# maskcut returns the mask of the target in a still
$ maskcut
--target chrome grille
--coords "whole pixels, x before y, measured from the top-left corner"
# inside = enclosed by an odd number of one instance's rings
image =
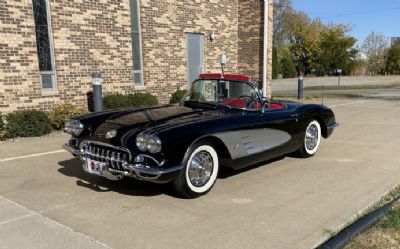
[[[128,164],[129,158],[129,153],[126,151],[112,147],[110,147],[103,145],[89,143],[85,143],[81,146],[84,157],[92,160],[101,162],[106,163],[107,167],[111,169],[118,170],[124,170],[123,165]]]

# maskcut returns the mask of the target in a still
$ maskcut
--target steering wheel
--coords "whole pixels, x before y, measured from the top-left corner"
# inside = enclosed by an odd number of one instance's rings
[[[247,104],[246,104],[248,108],[251,108],[256,102],[257,104],[257,100],[253,97],[249,95],[242,95],[238,97],[239,99],[242,98],[247,100]]]

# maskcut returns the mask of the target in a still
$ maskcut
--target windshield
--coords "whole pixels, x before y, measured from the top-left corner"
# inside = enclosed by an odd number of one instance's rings
[[[203,80],[198,80],[193,83],[191,88],[185,96],[183,100],[186,101],[193,101],[205,103],[213,103],[223,105],[230,107],[250,109],[261,109],[261,101],[259,96],[255,89],[249,84],[243,82],[224,80],[226,79],[201,79]]]

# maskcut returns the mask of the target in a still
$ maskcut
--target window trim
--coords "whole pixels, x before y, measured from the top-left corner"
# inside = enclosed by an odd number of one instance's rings
[[[55,64],[54,48],[54,44],[52,28],[51,16],[50,7],[50,1],[48,0],[43,0],[46,2],[47,28],[50,50],[50,57],[52,67],[52,71],[40,71],[40,67],[39,69],[40,85],[42,95],[56,94],[58,93],[58,89]],[[52,88],[43,88],[42,76],[51,75],[52,79]],[[35,35],[36,41],[35,41],[37,44],[36,29],[36,25],[34,22],[35,28]],[[33,4],[32,5],[32,14],[35,19]],[[39,63],[39,51],[37,50],[37,46],[36,46],[38,61]],[[33,3],[34,0],[32,0]]]
[[[139,48],[140,60],[139,62],[140,66],[140,70],[133,70],[133,84],[135,88],[143,88],[145,87],[144,82],[143,61],[143,54],[142,41],[141,20],[141,8],[140,1],[138,0],[129,0],[130,5],[131,29],[131,38],[132,58],[132,68],[135,63],[134,60],[135,60],[134,55],[134,46],[133,33],[138,34],[139,38]],[[132,22],[133,14],[132,5],[130,1],[136,1],[137,10],[136,11],[136,16],[138,29],[137,31],[133,31],[133,27]],[[141,82],[135,82],[135,74],[136,74],[139,73]]]

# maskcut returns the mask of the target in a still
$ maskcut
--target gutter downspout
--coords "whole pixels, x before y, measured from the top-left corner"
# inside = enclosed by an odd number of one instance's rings
[[[263,85],[263,96],[269,98],[267,99],[271,99],[272,94],[271,83],[268,78],[268,45],[269,17],[269,0],[264,0],[264,33],[263,64],[263,81],[262,79]]]
[[[272,94],[271,83],[268,79],[268,52],[269,24],[269,0],[264,0],[264,27],[263,48],[263,81],[262,79],[263,87],[263,96],[268,98],[271,99]]]

